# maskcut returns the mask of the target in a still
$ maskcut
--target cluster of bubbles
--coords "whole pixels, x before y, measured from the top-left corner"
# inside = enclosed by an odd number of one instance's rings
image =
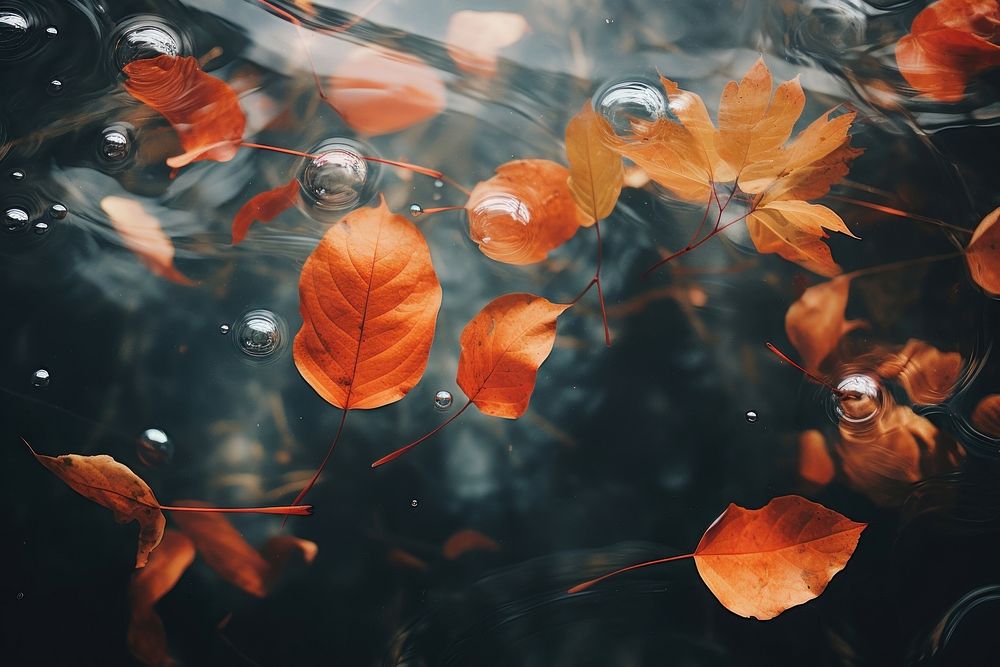
[[[320,213],[337,213],[354,209],[365,204],[375,196],[381,172],[379,164],[365,159],[373,154],[369,148],[350,139],[332,138],[321,142],[308,152],[316,157],[306,162],[299,175],[300,188],[304,199],[313,211]]]
[[[245,358],[259,362],[265,362],[275,359],[283,348],[287,337],[287,329],[283,320],[271,311],[263,309],[254,309],[244,314],[235,324],[232,328],[234,335],[232,339],[236,348]],[[230,327],[224,324],[220,328],[220,333],[229,334]]]
[[[19,234],[25,232],[30,228],[36,235],[43,236],[49,232],[51,222],[64,219],[69,214],[66,206],[60,203],[55,203],[50,206],[45,214],[40,212],[41,207],[32,197],[24,196],[12,196],[0,208],[3,213],[3,229],[9,234]],[[15,181],[23,180],[24,172],[16,170],[11,173],[11,179]]]
[[[137,442],[137,456],[141,463],[149,468],[158,467],[170,463],[174,454],[174,444],[164,431],[154,428],[148,428],[141,434]]]
[[[597,112],[606,118],[615,132],[620,135],[629,135],[632,120],[654,121],[668,116],[668,104],[660,84],[645,80],[642,76],[623,80],[615,80],[607,83],[594,94],[594,107]]]

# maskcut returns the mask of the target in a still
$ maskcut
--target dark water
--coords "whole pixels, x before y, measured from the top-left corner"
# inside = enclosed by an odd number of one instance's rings
[[[260,601],[238,591],[198,560],[158,606],[173,657],[187,665],[793,665],[990,664],[997,651],[1000,442],[975,431],[968,420],[979,398],[1000,390],[996,357],[997,305],[972,284],[960,258],[856,280],[847,312],[872,324],[852,337],[855,345],[900,345],[914,337],[963,356],[963,372],[951,399],[919,410],[965,446],[961,462],[916,484],[895,506],[880,506],[840,478],[821,490],[806,487],[797,472],[797,434],[809,428],[837,434],[829,396],[766,352],[765,340],[787,348],[783,313],[815,277],[773,255],[757,255],[743,231],[714,241],[645,282],[638,277],[665,249],[682,247],[698,220],[697,212],[648,187],[627,190],[605,226],[604,279],[615,345],[606,350],[593,296],[560,322],[555,350],[542,368],[529,413],[515,422],[468,412],[433,441],[377,472],[369,462],[437,426],[436,392],[462,394],[454,382],[460,329],[487,301],[506,292],[529,291],[559,302],[571,300],[593,273],[594,237],[583,229],[546,262],[523,268],[491,262],[470,241],[460,212],[420,219],[445,293],[427,373],[405,400],[377,410],[352,412],[327,474],[309,496],[316,515],[290,521],[285,530],[319,544],[319,557]],[[372,138],[358,136],[318,99],[306,55],[292,26],[254,2],[2,2],[0,16],[21,16],[25,27],[0,28],[0,204],[26,212],[28,230],[0,235],[3,349],[0,358],[0,449],[3,453],[3,663],[14,665],[130,665],[125,636],[136,532],[78,496],[30,459],[18,437],[45,453],[110,454],[143,475],[162,501],[193,497],[223,506],[289,503],[325,451],[341,417],[304,382],[292,363],[289,344],[299,325],[297,274],[332,217],[307,203],[253,232],[253,240],[233,249],[229,242],[231,218],[249,197],[297,176],[301,160],[245,149],[228,163],[199,162],[172,179],[163,159],[175,139],[166,122],[123,92],[119,68],[131,55],[120,39],[137,26],[161,28],[184,54],[200,57],[218,48],[205,69],[239,88],[254,141],[308,150],[329,139],[358,140],[367,152],[437,168],[469,187],[515,156],[564,160],[564,124],[590,95],[621,82],[654,80],[659,70],[716,106],[720,90],[763,53],[777,81],[800,75],[808,97],[804,123],[839,102],[858,110],[854,142],[867,150],[833,194],[874,201],[970,230],[997,204],[997,73],[979,76],[962,102],[944,105],[914,99],[896,70],[891,47],[925,3],[849,0],[667,2],[554,0],[496,5],[384,0],[342,33],[320,34],[354,20],[367,3],[317,2],[313,18],[285,2],[311,30],[310,53],[324,77],[358,44],[377,44],[418,55],[440,72],[447,87],[446,111],[410,129]],[[688,561],[645,571],[585,595],[567,596],[566,587],[618,565],[688,551],[729,501],[753,508],[788,492],[803,494],[869,526],[853,559],[820,598],[766,623],[735,617],[714,599]],[[831,238],[834,255],[847,271],[952,251],[967,238],[950,230],[830,200],[863,241]],[[532,32],[504,52],[497,77],[486,83],[458,70],[442,44],[449,15],[457,9],[508,10],[525,15]],[[154,275],[123,246],[98,203],[109,194],[137,199],[158,216],[177,249],[176,266],[198,285],[186,288]],[[383,166],[364,193],[383,192],[393,210],[464,203],[460,191]],[[234,345],[246,313],[260,308],[286,327],[277,353],[255,359]],[[444,559],[440,545],[461,529],[476,529],[500,543],[500,550]],[[252,545],[283,529],[273,516],[233,520]],[[162,430],[174,451],[170,463],[156,461],[163,437],[146,429]]]

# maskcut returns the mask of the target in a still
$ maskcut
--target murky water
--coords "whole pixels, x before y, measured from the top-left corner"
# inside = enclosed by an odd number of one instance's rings
[[[313,391],[293,365],[291,343],[300,326],[298,274],[321,235],[346,212],[384,196],[393,211],[408,212],[427,238],[444,296],[427,372],[404,400],[379,409],[352,411],[328,469],[308,498],[317,510],[310,518],[240,517],[232,521],[253,546],[285,531],[318,544],[314,564],[289,573],[265,600],[247,596],[198,559],[158,606],[173,657],[187,665],[733,665],[987,664],[996,646],[996,536],[1000,528],[999,441],[971,423],[979,399],[1000,392],[995,339],[999,306],[972,283],[961,257],[855,278],[846,315],[869,322],[838,348],[830,376],[841,390],[865,392],[876,351],[919,339],[962,358],[953,391],[916,411],[955,440],[954,455],[888,495],[866,491],[856,458],[822,489],[799,476],[799,433],[816,428],[832,443],[850,420],[826,391],[768,353],[766,340],[790,352],[783,323],[788,306],[820,278],[774,255],[757,254],[742,224],[646,279],[639,277],[657,258],[686,244],[701,214],[656,185],[627,189],[603,225],[603,285],[614,344],[606,349],[594,293],[564,318],[525,417],[511,422],[468,411],[436,438],[375,472],[369,463],[430,430],[465,404],[455,378],[461,329],[490,299],[521,290],[569,303],[594,273],[595,234],[584,228],[542,262],[520,267],[489,260],[470,237],[464,211],[422,214],[425,209],[465,204],[464,192],[515,157],[565,161],[564,126],[589,97],[619,131],[634,117],[655,118],[666,110],[658,72],[703,97],[713,114],[726,81],[740,78],[760,53],[779,82],[799,75],[808,100],[798,129],[834,105],[857,110],[853,143],[866,151],[825,201],[862,240],[836,235],[828,241],[845,272],[955,252],[969,236],[915,216],[970,230],[999,203],[994,152],[1000,103],[997,69],[978,76],[958,104],[916,100],[897,70],[892,47],[926,3],[859,0],[479,3],[401,2],[275,2],[303,27],[253,1],[119,2],[0,0],[0,183],[3,347],[0,374],[6,560],[2,584],[5,665],[134,665],[126,644],[135,532],[78,496],[30,459],[19,437],[46,454],[109,454],[141,474],[163,502],[187,497],[229,507],[287,504],[308,480],[338,428],[342,414]],[[730,501],[751,508],[790,492],[802,494],[869,526],[853,559],[820,598],[766,623],[740,618],[718,605],[688,562],[651,569],[580,596],[565,589],[610,568],[688,550]],[[193,56],[238,93],[247,119],[246,140],[324,156],[316,160],[244,147],[228,162],[201,161],[172,174],[164,159],[181,152],[170,124],[123,90],[123,65],[162,53]],[[422,58],[441,86],[445,110],[400,132],[358,133],[318,96],[313,72],[326,81],[357,48],[378,45]],[[517,12],[531,30],[501,52],[495,77],[475,75],[457,66],[444,42],[450,16],[459,9]],[[140,200],[176,247],[175,265],[191,286],[158,276],[128,248],[100,204],[107,196]],[[248,198],[294,180],[302,184],[297,205],[231,246],[232,218]],[[480,531],[500,547],[446,559],[441,545],[465,528]],[[357,158],[358,153],[442,171],[448,181]],[[886,383],[886,400],[910,404],[899,383]],[[911,214],[906,218],[849,202],[857,199]]]

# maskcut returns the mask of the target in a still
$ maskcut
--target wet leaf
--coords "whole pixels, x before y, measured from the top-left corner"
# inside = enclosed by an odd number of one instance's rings
[[[137,60],[127,63],[123,70],[128,77],[124,87],[133,97],[153,108],[166,118],[177,133],[185,154],[167,159],[169,167],[178,168],[199,160],[228,161],[234,157],[242,140],[246,122],[236,94],[226,83],[201,71],[196,58],[161,55],[154,58]]]
[[[694,552],[695,563],[704,582],[726,608],[741,616],[767,620],[794,606],[810,601],[822,593],[834,575],[843,569],[855,551],[860,535],[868,524],[853,522],[836,512],[798,496],[784,496],[773,499],[761,509],[750,510],[731,504],[706,532]]]
[[[29,449],[36,460],[53,473],[77,493],[98,504],[111,510],[119,523],[138,522],[140,526],[136,564],[136,568],[143,568],[148,561],[150,552],[161,542],[165,527],[165,520],[159,504],[148,485],[126,466],[106,455],[86,456],[71,454],[53,457],[38,454],[28,445]]]
[[[965,254],[967,263],[974,281],[987,292],[996,296],[1000,296],[1000,225],[996,224],[1000,216],[1000,207],[985,216],[977,227],[969,243]]]
[[[566,129],[566,149],[570,175],[568,186],[578,206],[589,218],[583,226],[589,226],[611,214],[616,204],[624,182],[624,169],[621,157],[606,144],[613,133],[608,120],[596,113],[588,100],[581,110],[569,122]]]
[[[232,244],[236,245],[244,239],[250,227],[254,221],[269,222],[273,220],[285,210],[295,205],[299,196],[299,183],[295,178],[288,183],[256,195],[243,205],[234,218],[232,226]]]
[[[518,265],[535,263],[544,260],[550,251],[561,245],[574,235],[581,224],[592,224],[592,219],[578,209],[568,184],[569,171],[564,167],[548,160],[530,159],[509,162],[497,168],[494,176],[477,184],[470,194],[466,207],[469,218],[469,235],[486,256],[497,261]]]
[[[140,202],[118,196],[107,196],[101,200],[100,205],[127,248],[132,252],[155,274],[182,285],[191,285],[192,281],[178,271],[173,265],[175,249],[172,241],[164,232],[158,219],[147,212]]]
[[[1000,394],[991,394],[980,400],[973,412],[971,418],[972,425],[979,431],[984,434],[993,438],[1000,438]]]
[[[799,353],[805,367],[809,370],[817,370],[822,362],[836,347],[843,336],[853,330],[867,325],[863,320],[846,321],[845,316],[851,279],[842,276],[806,289],[796,302],[786,311],[785,322],[786,334]]]
[[[538,369],[551,352],[556,336],[556,320],[571,304],[554,304],[541,297],[524,293],[515,293],[499,297],[485,306],[464,328],[460,338],[461,350],[456,381],[468,397],[484,414],[511,419],[519,418],[527,409],[534,387]]]
[[[465,529],[455,533],[447,539],[442,547],[442,555],[449,560],[456,560],[466,553],[474,551],[480,551],[495,552],[501,549],[500,545],[491,538],[478,531],[470,529]]]
[[[884,378],[898,380],[914,404],[939,404],[945,401],[952,393],[958,380],[963,364],[961,355],[956,352],[944,353],[925,342],[915,339],[910,339],[900,352],[892,355],[877,368],[878,375]]]
[[[453,13],[449,21],[445,40],[448,52],[460,69],[470,74],[491,78],[496,75],[498,54],[500,50],[517,42],[530,31],[530,26],[522,15],[509,12],[486,12],[464,10]]]
[[[168,529],[156,549],[152,551],[146,566],[133,574],[129,590],[130,610],[130,620],[127,635],[128,648],[134,657],[147,666],[159,667],[174,664],[168,653],[165,629],[153,606],[174,587],[194,559],[195,549],[191,540],[182,533]]]
[[[940,0],[929,5],[914,17],[910,33],[899,39],[896,46],[896,58],[900,73],[915,90],[933,99],[945,102],[956,102],[962,99],[969,79],[986,70],[1000,65],[1000,5],[994,0]]]
[[[415,56],[383,48],[357,47],[341,60],[330,80],[329,103],[352,129],[370,135],[380,135],[399,131],[432,118],[443,110],[446,103],[444,85],[437,71]]]
[[[835,473],[834,463],[827,448],[826,440],[821,432],[813,429],[802,432],[798,437],[799,451],[799,474],[805,480],[820,487],[825,486],[831,482]]]

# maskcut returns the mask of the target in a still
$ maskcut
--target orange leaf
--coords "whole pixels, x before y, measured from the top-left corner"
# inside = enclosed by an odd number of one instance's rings
[[[300,308],[304,322],[294,341],[294,361],[302,376],[324,399],[343,410],[377,408],[399,400],[418,383],[426,367],[442,295],[426,241],[420,231],[405,218],[390,211],[382,198],[378,207],[357,209],[329,229],[304,265],[300,280]]]
[[[835,474],[833,461],[828,451],[825,438],[821,432],[813,429],[802,432],[798,437],[799,451],[799,464],[798,468],[800,476],[805,480],[822,487],[830,483]]]
[[[212,569],[222,578],[248,593],[258,597],[265,597],[267,590],[267,585],[270,575],[270,566],[263,556],[250,546],[226,518],[220,514],[183,512],[173,514],[172,519],[185,534],[192,540],[199,554]],[[194,501],[185,501],[184,506],[197,507],[204,505]]]
[[[534,386],[538,369],[552,350],[556,335],[556,319],[572,304],[554,304],[541,297],[523,293],[515,293],[499,297],[485,306],[464,328],[460,338],[461,350],[456,381],[469,398],[484,414],[511,419],[519,418],[527,409]]]
[[[478,531],[470,529],[466,529],[457,532],[448,538],[442,547],[442,553],[447,560],[456,560],[466,553],[472,551],[482,551],[495,552],[501,549],[500,545],[489,537]]]
[[[437,71],[415,56],[383,48],[357,47],[341,60],[330,81],[329,102],[352,129],[372,136],[400,131],[429,119],[441,112],[445,106],[445,89]]]
[[[1000,225],[996,224],[1000,216],[1000,207],[985,216],[977,227],[968,245],[965,255],[973,280],[981,287],[991,294],[1000,296]]]
[[[38,454],[28,445],[29,449],[36,460],[53,473],[77,493],[98,504],[111,510],[119,523],[138,521],[140,528],[136,564],[136,568],[145,567],[150,553],[160,542],[164,534],[165,521],[158,502],[147,484],[126,466],[106,455],[86,456],[71,454],[53,457]]]
[[[183,285],[191,285],[192,281],[179,272],[173,265],[175,249],[171,239],[164,233],[160,223],[154,216],[150,215],[138,201],[116,196],[106,196],[99,203],[125,245],[155,274]]]
[[[447,49],[450,56],[463,71],[486,78],[492,78],[497,73],[497,56],[500,50],[517,42],[530,30],[530,26],[522,15],[509,12],[486,12],[463,10],[454,13],[449,20],[446,37]]]
[[[749,234],[757,250],[762,254],[775,253],[784,258],[820,275],[831,277],[841,272],[841,267],[834,262],[829,247],[818,237],[799,227],[793,219],[778,210],[765,207],[751,213],[746,219]]]
[[[194,559],[195,549],[190,539],[183,534],[173,530],[166,530],[158,547],[151,553],[146,567],[133,574],[129,589],[130,607],[130,620],[127,635],[127,642],[130,652],[142,663],[151,667],[159,667],[172,664],[172,660],[168,654],[166,636],[162,621],[154,609],[154,605],[171,590]]]
[[[868,524],[854,522],[831,510],[798,496],[784,496],[773,499],[760,510],[750,510],[731,504],[705,533],[694,552],[695,563],[704,582],[726,608],[741,616],[767,620],[794,606],[810,601],[822,593],[834,575],[843,569],[855,551],[860,535]]]
[[[497,261],[517,265],[535,263],[544,260],[550,252],[573,236],[580,225],[593,223],[576,205],[568,184],[569,172],[566,168],[548,160],[530,159],[508,162],[497,168],[494,176],[477,184],[470,194],[466,207],[469,218],[469,235],[485,255]]]
[[[606,145],[613,132],[608,120],[596,113],[588,100],[581,110],[569,122],[566,129],[566,149],[570,175],[568,186],[579,208],[589,217],[583,225],[588,227],[611,214],[616,204],[624,182],[624,169],[621,157]]]
[[[125,65],[124,71],[128,78],[124,87],[133,97],[155,109],[167,119],[178,135],[186,154],[166,160],[169,166],[176,169],[195,161],[203,160],[228,161],[234,157],[242,140],[245,127],[245,117],[240,107],[237,95],[226,83],[201,71],[196,58],[161,55],[154,58],[133,61]]]
[[[293,178],[289,183],[267,191],[260,193],[252,198],[241,207],[234,218],[232,225],[232,244],[236,245],[244,239],[253,221],[270,222],[287,209],[295,205],[298,200],[299,192],[299,182]]]
[[[897,378],[912,402],[916,404],[940,404],[950,396],[957,382],[963,364],[961,356],[958,352],[944,353],[925,342],[915,339],[910,339],[899,353],[893,355],[878,367],[877,372],[881,377],[888,379]]]
[[[669,190],[680,199],[691,202],[708,202],[713,187],[712,168],[706,156],[706,151],[689,129],[682,125],[668,120],[661,120],[654,123],[636,125],[636,135],[628,138],[613,137],[609,139],[611,147],[643,169],[651,179]]]
[[[983,398],[977,405],[972,414],[971,419],[972,424],[977,430],[986,435],[993,438],[1000,438],[1000,394],[992,394]]]
[[[386,558],[389,563],[396,566],[419,571],[425,571],[429,569],[427,563],[420,558],[402,549],[394,548],[388,552]]]
[[[816,370],[822,362],[836,347],[842,337],[852,330],[867,325],[863,320],[846,321],[845,314],[849,293],[850,279],[846,277],[839,277],[806,289],[796,302],[786,311],[785,322],[786,334],[801,356],[804,366],[809,370]]]

